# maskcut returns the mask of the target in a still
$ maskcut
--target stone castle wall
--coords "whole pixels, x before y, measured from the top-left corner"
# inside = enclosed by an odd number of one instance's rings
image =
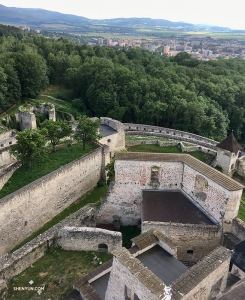
[[[142,135],[142,134],[166,137],[172,139],[172,138],[178,140],[189,142],[203,146],[208,148],[215,149],[216,151],[216,146],[218,142],[198,135],[178,130],[167,128],[155,126],[139,124],[123,123],[125,130],[126,131],[128,135],[136,134],[137,135]]]
[[[133,257],[126,253],[127,250],[122,249],[122,255],[125,257],[120,257],[120,254],[116,257],[113,258],[113,263],[106,293],[105,300],[117,300],[134,299],[133,295],[135,294],[142,300],[151,300],[164,299],[165,294],[164,292],[165,284],[154,274],[147,268],[137,259]],[[155,291],[158,291],[158,294],[155,294]]]
[[[0,149],[0,167],[2,167],[13,163],[16,162],[16,158],[11,154],[10,155],[9,149],[10,151],[10,146]],[[15,138],[11,138],[11,140],[6,143],[11,143],[11,145],[15,143],[16,143],[16,139]],[[1,145],[3,145],[2,143]]]
[[[238,191],[229,191],[212,180],[211,179],[195,170],[186,164],[184,166],[182,189],[189,195],[199,204],[222,225],[222,220],[231,222],[233,218],[237,216],[238,208],[239,210],[240,201],[242,190]]]
[[[132,146],[146,144],[155,144],[161,146],[159,147],[170,146],[175,146],[179,144],[179,141],[168,141],[152,140],[137,140],[133,141],[126,141],[126,146]]]
[[[223,173],[230,176],[232,173],[236,168],[237,155],[228,151],[222,149],[218,149],[217,158],[216,156],[217,165],[221,167]]]
[[[231,232],[242,241],[245,240],[245,222],[238,218],[234,218],[236,219],[233,219],[232,223],[232,227]]]
[[[142,224],[142,232],[146,232],[150,230],[150,229],[154,229],[160,232],[166,236],[174,243],[178,245],[177,252],[177,259],[185,261],[189,261],[196,262],[198,261],[213,250],[220,245],[222,231],[221,227],[214,225],[192,224],[184,224],[168,222],[154,222],[144,221]],[[192,250],[193,254],[186,253],[188,250]]]
[[[58,235],[57,242],[58,246],[65,250],[88,251],[98,251],[98,246],[101,244],[106,244],[108,247],[108,252],[111,252],[117,249],[122,247],[122,234],[119,232],[111,231],[103,229],[98,228],[80,227],[65,227],[61,229]]]
[[[26,111],[22,111],[20,107],[18,115],[18,120],[20,124],[20,130],[22,131],[26,129],[30,129],[32,130],[37,128],[36,119],[35,114],[32,112]],[[33,108],[32,109],[33,111]]]
[[[99,222],[105,223],[109,223],[113,222],[113,216],[116,215],[120,217],[123,225],[136,224],[141,217],[142,190],[156,188],[152,185],[151,178],[152,167],[157,166],[159,174],[159,184],[157,188],[161,190],[182,190],[191,197],[193,202],[202,207],[204,211],[219,223],[222,224],[223,220],[231,223],[232,219],[237,216],[242,190],[236,191],[229,191],[198,171],[181,162],[160,161],[128,160],[124,160],[116,159],[115,164],[115,182],[111,186],[106,199],[102,205],[98,214]]]
[[[22,241],[63,210],[94,187],[101,178],[104,168],[103,161],[105,161],[105,156],[102,146],[92,152],[60,168],[7,196],[0,200],[0,255],[2,255],[16,246]]]
[[[129,161],[119,160],[115,160],[115,182],[110,187],[108,194],[99,211],[97,217],[98,223],[112,223],[114,214],[115,215],[119,216],[123,225],[128,225],[137,224],[137,222],[141,217],[142,189],[152,189],[150,178],[151,176],[151,167],[157,164],[160,171],[160,184],[159,189],[165,189],[175,190],[181,188],[183,169],[183,163],[168,162],[138,161],[127,160]]]
[[[80,209],[46,231],[27,243],[17,250],[10,254],[5,254],[0,257],[0,281],[4,280],[6,284],[8,280],[15,276],[19,274],[31,265],[40,258],[44,256],[49,247],[56,246],[56,236],[61,229],[65,226],[81,226],[81,221],[85,218],[89,217],[94,211],[93,205],[87,205]]]
[[[100,143],[108,146],[111,154],[111,156],[113,156],[115,152],[120,150],[125,149],[125,134],[124,127],[122,123],[116,120],[111,119],[111,118],[102,117],[100,118],[100,122],[102,125],[106,125],[116,130],[116,133],[106,136],[101,139],[100,138]]]

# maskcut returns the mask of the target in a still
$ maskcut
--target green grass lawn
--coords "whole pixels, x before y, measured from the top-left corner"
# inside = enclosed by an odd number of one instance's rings
[[[180,148],[177,146],[171,146],[161,147],[158,145],[148,145],[142,144],[144,145],[139,145],[128,147],[128,151],[131,152],[145,152],[164,153],[178,153],[187,154],[186,152],[182,153]],[[202,161],[202,162],[209,163],[213,158],[213,156],[209,154],[204,153],[199,151],[195,151],[193,152],[189,152],[188,154]]]
[[[8,181],[3,187],[0,192],[0,198],[1,198],[13,192],[43,176],[76,159],[93,150],[94,149],[91,145],[87,145],[85,151],[82,150],[82,143],[77,143],[60,149],[56,152],[48,153],[46,158],[41,161],[34,161],[31,168],[26,167],[28,166],[23,166],[16,170]]]
[[[75,251],[67,251],[59,249],[51,248],[46,254],[23,272],[13,278],[8,285],[8,288],[0,292],[0,299],[12,300],[43,299],[48,300],[61,299],[71,291],[75,282],[95,268],[99,266],[100,262],[104,263],[112,258],[112,255],[106,253]],[[38,295],[37,291],[15,291],[13,287],[32,287],[44,287],[44,290],[41,295]],[[35,282],[31,286],[29,283],[31,280]],[[96,255],[100,260],[93,260]]]
[[[176,146],[171,146],[161,147],[158,145],[151,145],[144,144],[140,145],[132,146],[128,147],[128,151],[131,152],[146,152],[163,153],[182,153],[180,148]]]

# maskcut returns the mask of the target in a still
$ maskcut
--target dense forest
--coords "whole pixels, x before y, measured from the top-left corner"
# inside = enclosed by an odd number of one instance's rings
[[[191,132],[219,140],[225,137],[228,131],[233,130],[238,139],[245,139],[245,61],[240,59],[234,59],[214,61],[200,61],[191,58],[188,54],[183,52],[174,57],[169,58],[140,49],[123,49],[119,50],[114,48],[83,45],[77,45],[61,38],[57,39],[46,38],[32,33],[24,33],[13,27],[0,25],[0,107],[2,111],[19,102],[21,98],[26,97],[34,98],[51,83],[67,87],[73,91],[72,106],[89,116],[108,116],[124,122],[142,123],[174,128]]]

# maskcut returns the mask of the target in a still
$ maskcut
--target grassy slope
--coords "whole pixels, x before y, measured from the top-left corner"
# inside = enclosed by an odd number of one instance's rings
[[[85,152],[84,150],[83,152],[81,143],[77,143],[58,150],[57,152],[53,153],[48,153],[46,158],[41,162],[34,162],[31,168],[26,167],[28,166],[23,166],[16,170],[12,176],[0,191],[0,198],[1,198],[17,190],[26,185],[47,174],[72,161],[76,159],[93,150],[92,146],[88,145],[87,144]]]

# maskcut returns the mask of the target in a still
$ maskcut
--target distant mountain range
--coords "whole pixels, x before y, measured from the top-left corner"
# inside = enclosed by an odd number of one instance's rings
[[[77,26],[75,27],[94,25],[99,25],[103,26],[144,28],[153,28],[161,27],[174,28],[193,29],[212,30],[212,28],[217,31],[231,31],[227,28],[214,26],[216,27],[205,25],[196,25],[188,23],[182,22],[174,22],[166,20],[161,19],[139,18],[126,18],[104,19],[103,20],[89,19],[84,17],[73,15],[60,13],[42,9],[19,8],[11,7],[7,7],[0,4],[0,23],[6,24],[19,25],[24,25],[32,27],[37,27],[41,28],[45,25],[50,24],[60,24],[66,26]]]

